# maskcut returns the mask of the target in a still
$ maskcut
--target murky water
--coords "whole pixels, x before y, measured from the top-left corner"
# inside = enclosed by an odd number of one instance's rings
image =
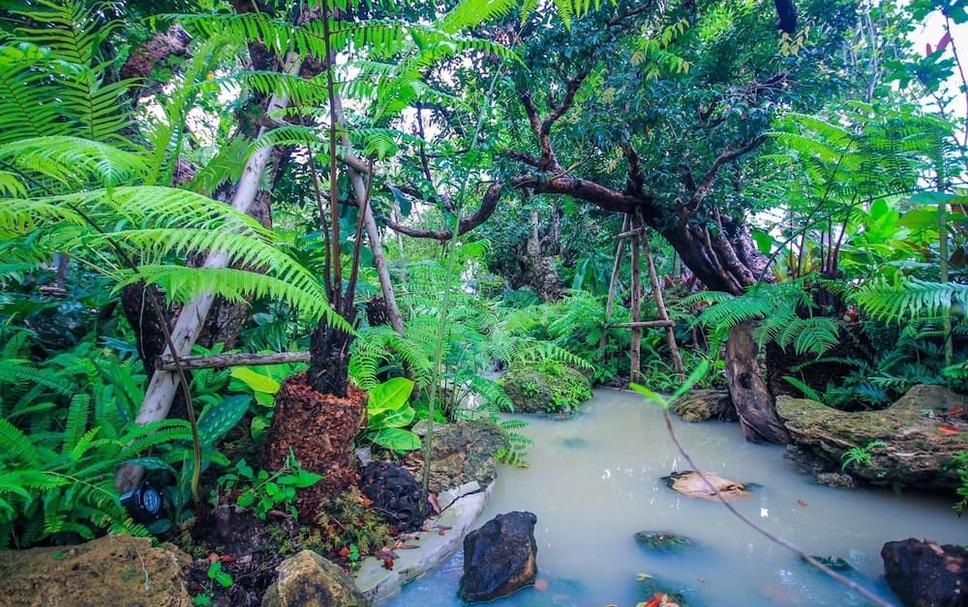
[[[684,591],[689,605],[741,606],[806,605],[861,605],[865,602],[741,523],[718,503],[681,497],[659,480],[673,470],[688,468],[668,438],[660,411],[631,393],[601,389],[579,418],[564,422],[532,417],[525,433],[534,439],[527,470],[503,467],[480,524],[497,514],[517,509],[536,512],[539,579],[547,581],[546,590],[526,589],[491,604],[500,607],[543,605],[594,607],[609,604],[631,607],[646,598],[637,574],[646,573]],[[863,489],[847,491],[813,485],[784,458],[782,448],[745,443],[737,424],[678,424],[676,430],[702,468],[733,480],[759,483],[763,487],[736,507],[770,531],[795,542],[811,554],[839,556],[853,564],[852,577],[891,601],[896,601],[884,584],[880,548],[888,540],[930,537],[946,543],[968,543],[968,521],[958,519],[947,500]],[[459,553],[436,570],[410,584],[384,607],[420,607],[462,605],[456,594],[463,562]],[[690,536],[701,546],[697,549],[658,555],[646,552],[632,538],[639,530],[663,530]]]

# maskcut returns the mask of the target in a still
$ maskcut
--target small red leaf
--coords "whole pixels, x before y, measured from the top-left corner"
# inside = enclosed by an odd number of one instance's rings
[[[944,50],[952,41],[951,37],[950,32],[946,32],[942,37],[938,44],[937,48],[938,52]]]
[[[350,550],[349,547],[345,546],[344,547],[340,549],[339,553],[338,553],[340,557],[344,559],[348,558],[350,554]]]
[[[388,558],[384,558],[383,563],[384,568],[388,570],[392,570],[393,569],[394,559],[387,557]]]
[[[957,428],[951,425],[943,424],[938,427],[938,431],[943,434],[950,435],[960,434],[961,431]]]
[[[960,407],[954,407],[948,410],[944,415],[953,416],[957,416],[962,414],[966,411],[964,407],[958,406]]]

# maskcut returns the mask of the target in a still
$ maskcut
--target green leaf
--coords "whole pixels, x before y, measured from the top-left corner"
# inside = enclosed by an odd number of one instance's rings
[[[397,409],[401,407],[406,403],[410,396],[414,387],[414,381],[403,377],[397,377],[389,380],[374,387],[370,392],[368,402],[368,411],[371,416],[384,411]]]
[[[279,484],[291,486],[301,489],[307,488],[319,482],[324,476],[301,468],[293,474],[281,476],[278,480]]]
[[[405,406],[395,410],[385,411],[370,418],[368,425],[370,429],[397,428],[405,427],[412,423],[415,417],[416,413],[413,407],[409,406]]]
[[[278,382],[264,374],[258,373],[247,367],[237,367],[232,369],[230,376],[242,382],[256,393],[276,394],[281,386]]]
[[[373,442],[383,447],[396,451],[402,452],[415,450],[421,448],[421,438],[412,431],[398,428],[384,428],[373,434],[370,437]]]
[[[756,244],[759,251],[765,255],[769,255],[771,253],[774,241],[773,237],[766,231],[758,229],[752,229],[752,237]]]
[[[176,470],[169,464],[160,458],[156,457],[143,457],[127,460],[125,464],[140,466],[147,470],[166,470],[174,474],[176,473]]]
[[[219,402],[204,409],[198,421],[198,430],[202,442],[207,445],[212,445],[234,427],[242,418],[248,409],[250,397],[246,395],[236,395],[224,398]]]

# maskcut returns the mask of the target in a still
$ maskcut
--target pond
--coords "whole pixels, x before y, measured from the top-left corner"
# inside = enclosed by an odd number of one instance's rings
[[[718,503],[681,497],[659,479],[674,470],[689,469],[666,433],[661,411],[630,392],[598,390],[579,416],[567,422],[528,416],[529,427],[522,431],[534,440],[527,469],[502,467],[490,499],[475,528],[499,513],[524,509],[535,513],[540,588],[528,588],[490,604],[499,607],[550,605],[582,607],[614,605],[630,607],[647,598],[639,574],[649,575],[684,593],[688,605],[864,605],[864,601],[743,524]],[[677,432],[700,467],[732,480],[763,485],[736,507],[770,531],[796,543],[811,554],[845,558],[854,568],[849,576],[896,603],[884,582],[880,549],[885,541],[929,537],[945,543],[968,543],[968,526],[951,510],[951,499],[870,489],[842,490],[815,485],[783,457],[783,447],[746,443],[737,424],[676,422]],[[401,594],[386,601],[382,607],[461,606],[456,594],[462,570],[462,556],[459,552],[434,571],[406,586]],[[634,542],[634,533],[644,530],[660,530],[690,536],[699,546],[666,554],[649,553]]]

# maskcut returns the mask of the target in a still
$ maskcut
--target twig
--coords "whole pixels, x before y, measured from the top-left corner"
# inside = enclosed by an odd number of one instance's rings
[[[879,597],[855,582],[838,573],[809,555],[797,546],[761,527],[736,509],[709,480],[680,441],[674,429],[668,407],[663,406],[663,412],[667,431],[679,452],[727,510],[744,523],[771,541],[792,551],[809,564],[843,585],[858,593],[875,605],[882,607],[896,607],[890,603]]]

